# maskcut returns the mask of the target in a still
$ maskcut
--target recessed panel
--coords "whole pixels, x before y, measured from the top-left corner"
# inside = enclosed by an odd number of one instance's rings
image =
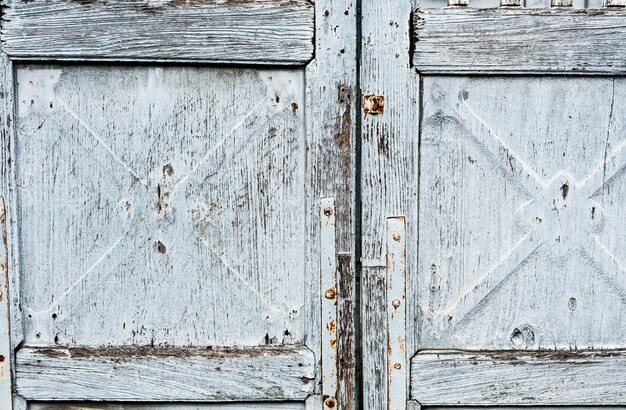
[[[303,71],[176,67],[48,66],[31,65],[17,69],[16,159],[22,298],[27,344],[97,345],[240,346],[280,343],[293,344],[303,341],[304,267],[304,190]]]
[[[508,77],[428,77],[423,79],[423,112],[420,138],[419,199],[419,328],[420,348],[501,349],[526,349],[623,348],[626,335],[626,203],[626,81],[620,78]]]

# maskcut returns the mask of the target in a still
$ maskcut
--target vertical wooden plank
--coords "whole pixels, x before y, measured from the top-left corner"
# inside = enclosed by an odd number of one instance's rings
[[[356,372],[356,298],[355,273],[352,253],[341,253],[337,255],[337,271],[338,281],[337,304],[338,324],[337,322],[338,336],[338,374],[339,384],[344,387],[338,392],[338,403],[339,407],[344,408],[343,404],[354,407],[355,386]]]
[[[335,241],[335,213],[334,198],[328,197],[321,200],[320,215],[321,228],[320,233],[321,260],[320,264],[322,304],[321,314],[322,352],[322,384],[323,408],[327,410],[336,408],[338,383],[337,350],[337,271]]]
[[[309,299],[307,305],[311,313],[308,318],[307,345],[316,353],[316,357],[321,357],[320,312],[321,295],[319,241],[320,224],[318,211],[319,197],[335,197],[336,239],[336,251],[340,254],[351,255],[350,271],[354,273],[355,153],[355,99],[357,94],[356,81],[356,3],[352,0],[316,0],[315,5],[315,58],[307,67],[305,75],[306,85],[307,172],[307,204],[306,211],[308,234],[306,241],[307,291]],[[355,409],[354,371],[346,371],[345,367],[354,363],[354,348],[349,348],[341,352],[344,367],[338,382],[339,398],[337,409]],[[354,342],[349,343],[344,337],[354,337],[354,321],[349,323],[342,315],[340,343],[344,346],[354,346]],[[346,281],[344,277],[338,277],[341,287],[354,289],[355,283],[353,278]],[[345,293],[341,291],[337,302],[340,306],[355,302],[342,299],[343,295],[354,295],[354,291]],[[320,388],[322,382],[320,374],[317,381]]]
[[[8,256],[7,247],[6,215],[4,198],[0,196],[0,230],[2,238],[2,243],[0,247],[0,409],[12,410],[12,382],[11,365],[12,353],[10,338],[10,321],[9,298]]]
[[[417,0],[362,0],[362,54],[361,87],[363,94],[383,95],[385,99],[384,114],[374,115],[362,113],[361,162],[362,212],[362,274],[361,311],[363,359],[363,408],[370,410],[387,409],[386,336],[380,329],[385,329],[386,318],[385,291],[385,231],[386,217],[394,215],[406,216],[407,272],[414,272],[417,239],[415,228],[417,224],[417,173],[419,76],[410,64],[411,38],[411,11],[417,7]],[[407,278],[407,322],[411,324],[412,316],[417,310],[416,298],[412,298],[414,286],[410,274]],[[413,350],[415,335],[408,331],[406,349],[409,356]]]
[[[2,114],[0,114],[0,159],[0,196],[2,200],[2,233],[3,237],[2,256],[2,277],[0,281],[0,287],[2,294],[0,305],[0,314],[4,322],[0,322],[0,333],[2,333],[0,344],[0,355],[4,356],[4,360],[0,363],[3,380],[0,390],[0,403],[3,408],[12,408],[11,397],[11,380],[14,375],[12,352],[21,341],[23,332],[18,298],[19,292],[19,276],[17,252],[16,229],[14,192],[12,188],[15,180],[12,164],[14,156],[14,133],[13,129],[14,113],[14,76],[12,63],[4,53],[0,53],[0,97]],[[9,388],[9,394],[5,394],[5,388]],[[19,404],[18,398],[14,398],[15,401]]]
[[[387,295],[386,299],[387,309],[387,370],[388,410],[405,410],[407,398],[407,369],[405,345],[406,335],[406,298],[405,294],[406,288],[406,240],[405,217],[399,216],[388,218],[387,223]]]

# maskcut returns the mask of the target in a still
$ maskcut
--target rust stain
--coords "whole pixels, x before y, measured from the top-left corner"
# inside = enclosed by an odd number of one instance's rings
[[[331,300],[335,299],[337,294],[335,288],[329,288],[325,293],[325,298]]]
[[[366,117],[369,114],[374,115],[383,114],[384,112],[385,97],[382,95],[370,94],[366,94],[368,95],[364,95],[363,110]]]
[[[327,330],[329,330],[331,332],[335,332],[336,328],[336,324],[334,320],[330,320],[326,326]]]

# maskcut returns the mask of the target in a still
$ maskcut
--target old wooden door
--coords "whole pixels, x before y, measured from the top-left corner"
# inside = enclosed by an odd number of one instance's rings
[[[338,321],[337,316],[352,316],[354,143],[356,11],[352,1],[263,0],[235,1],[140,0],[132,1],[9,0],[2,5],[2,186],[4,236],[0,360],[0,407],[21,409],[75,409],[97,401],[88,408],[290,409],[313,408],[352,408],[354,377],[351,319]]]
[[[364,97],[362,146],[363,360],[363,402],[366,409],[402,409],[406,406],[444,408],[451,406],[577,406],[624,405],[626,401],[626,231],[626,85],[626,14],[623,1],[610,1],[603,10],[571,10],[571,1],[554,1],[551,9],[524,9],[518,1],[502,1],[503,8],[481,10],[462,7],[466,1],[449,2],[460,7],[418,9],[409,1],[363,1],[361,87]]]

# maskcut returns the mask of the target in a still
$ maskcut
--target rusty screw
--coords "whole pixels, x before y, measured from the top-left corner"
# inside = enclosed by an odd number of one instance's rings
[[[398,299],[394,299],[392,302],[392,306],[396,309],[401,306],[401,301]]]
[[[400,370],[402,367],[401,363],[397,362],[394,364],[394,368],[398,370]]]
[[[396,242],[400,241],[401,237],[401,235],[397,232],[393,232],[392,235],[393,240],[398,241]]]
[[[327,216],[331,216],[333,213],[333,209],[329,207],[330,208],[325,208],[324,211],[324,215]]]
[[[330,397],[326,399],[324,403],[327,408],[334,408],[336,404],[336,402],[334,398],[332,397]]]
[[[325,293],[325,298],[331,300],[336,298],[336,290],[333,288],[329,288]]]

